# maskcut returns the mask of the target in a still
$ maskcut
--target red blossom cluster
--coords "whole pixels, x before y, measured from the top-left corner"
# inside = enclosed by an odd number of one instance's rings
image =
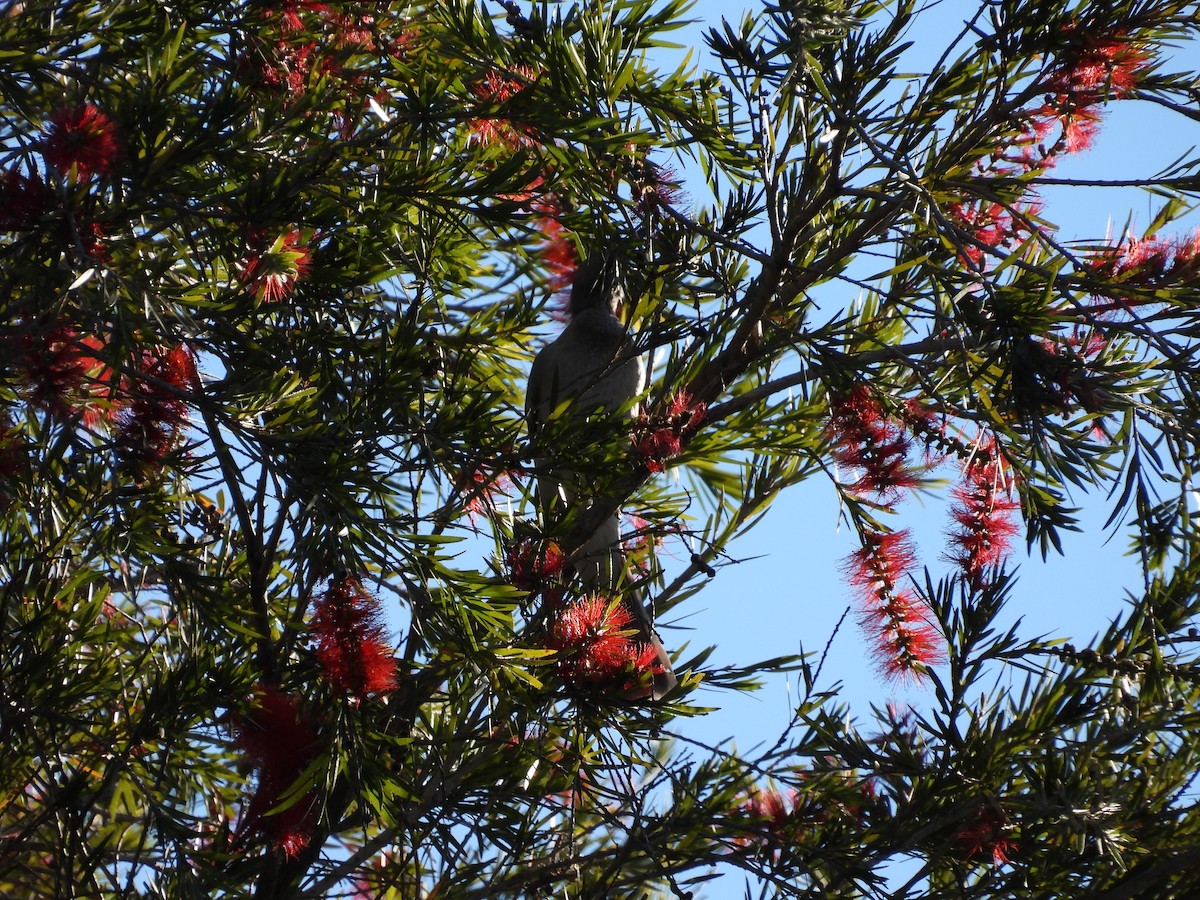
[[[691,395],[685,391],[680,391],[672,397],[664,414],[659,417],[650,417],[644,414],[640,418],[634,440],[636,452],[650,472],[661,472],[665,470],[664,462],[680,455],[684,441],[702,425],[707,415],[707,403],[693,403]]]
[[[7,341],[9,356],[26,388],[29,402],[52,415],[64,418],[78,417],[89,427],[96,425],[113,412],[114,406],[104,406],[105,400],[112,404],[115,395],[112,372],[103,360],[104,342],[96,336],[83,336],[65,320],[59,320],[36,331],[27,331]]]
[[[256,230],[248,238],[246,254],[241,264],[239,276],[242,284],[259,302],[274,303],[286,299],[295,289],[296,285],[306,277],[309,271],[311,260],[310,252],[298,229],[291,229],[272,237]]]
[[[260,686],[256,692],[254,708],[244,716],[238,717],[235,724],[235,743],[254,763],[258,774],[256,790],[242,817],[238,832],[253,830],[272,839],[289,858],[294,858],[308,846],[316,824],[318,808],[315,790],[310,790],[297,798],[292,795],[296,783],[316,757],[319,745],[311,720],[301,712],[299,699],[270,686]]]
[[[757,828],[764,829],[775,837],[782,837],[799,805],[797,792],[793,789],[789,789],[787,797],[775,787],[755,788],[751,795],[741,806],[742,813]]]
[[[316,643],[315,655],[325,678],[336,690],[345,692],[359,699],[391,690],[396,686],[396,662],[392,648],[386,640],[377,600],[363,589],[359,580],[349,576],[337,576],[332,579],[324,595],[316,601],[310,627]]]
[[[563,610],[551,625],[546,642],[548,647],[558,652],[559,660],[556,671],[571,686],[583,690],[618,693],[628,699],[642,699],[651,693],[650,679],[657,667],[657,653],[651,645],[636,641],[631,637],[633,616],[621,602],[599,597],[589,597],[580,600]]]
[[[893,502],[901,489],[913,487],[919,482],[917,476],[910,466],[908,458],[912,443],[903,418],[890,416],[868,387],[860,385],[832,403],[830,421],[825,431],[832,446],[833,457],[839,464],[860,472],[856,480],[848,485],[849,491],[874,495],[880,502]]]
[[[1101,122],[1101,106],[1106,100],[1130,97],[1148,67],[1150,56],[1143,46],[1123,33],[1094,34],[1073,25],[1063,36],[1064,51],[1059,54],[1057,65],[1048,70],[1040,82],[1047,92],[1042,103],[1023,112],[1024,132],[1011,143],[998,148],[977,166],[979,176],[1012,176],[1053,167],[1061,155],[1081,152],[1091,146]],[[945,209],[954,226],[967,235],[959,254],[962,263],[978,270],[990,250],[1016,247],[1031,230],[1027,221],[1039,211],[1038,203],[1009,205],[978,199],[951,202]]]
[[[541,593],[558,579],[566,564],[566,558],[556,542],[528,538],[514,543],[507,549],[505,561],[509,571],[511,583],[516,587],[532,594]]]
[[[1011,514],[1020,507],[1011,495],[1012,484],[1005,464],[992,443],[988,443],[979,450],[964,467],[963,479],[953,492],[955,504],[951,513],[958,527],[949,536],[953,548],[947,557],[959,566],[972,589],[981,590],[988,585],[989,573],[1001,564],[1018,529]]]
[[[491,69],[473,84],[472,91],[484,104],[499,107],[530,88],[539,76],[539,72],[530,66],[518,64],[508,69]],[[493,145],[512,150],[522,147],[529,147],[536,143],[535,131],[531,126],[514,122],[497,111],[490,111],[487,115],[471,118],[468,123],[474,140],[486,145]]]
[[[379,21],[372,13],[356,9],[361,4],[328,4],[303,0],[266,0],[261,9],[261,28],[253,35],[254,55],[242,58],[242,67],[250,73],[253,82],[268,93],[290,101],[308,92],[316,79],[329,79],[344,102],[330,110],[340,125],[339,133],[345,140],[353,135],[356,113],[365,108],[370,99],[364,91],[364,75],[347,63],[354,54],[382,54],[399,57],[410,51],[416,40],[416,33],[404,27],[391,36],[389,23]]]
[[[121,407],[115,416],[118,425],[117,446],[122,453],[159,464],[177,445],[188,420],[187,397],[199,388],[199,379],[193,353],[186,344],[178,344],[168,348],[158,347],[143,349],[137,365],[137,376],[128,380]]]
[[[1039,210],[1038,204],[1023,204],[1010,208],[1000,203],[975,200],[968,202],[955,202],[946,207],[947,217],[965,236],[965,240],[960,241],[959,259],[965,265],[977,269],[983,267],[988,252],[1017,245],[1031,230],[1027,223],[1028,217],[1036,215]]]
[[[894,678],[920,678],[925,667],[941,662],[944,657],[944,640],[925,601],[913,589],[901,586],[914,562],[915,556],[907,530],[887,533],[869,532],[863,535],[862,546],[851,554],[844,565],[848,581],[858,594],[859,622],[871,640],[879,668],[886,676]]]
[[[978,856],[990,856],[993,865],[1000,866],[1009,863],[1014,853],[1019,849],[1017,843],[1008,836],[1013,830],[1003,809],[992,804],[980,804],[971,822],[962,825],[955,833],[955,839],[963,855],[964,860],[969,861]]]
[[[12,170],[0,170],[0,231],[22,231],[34,228],[51,208],[53,198],[45,182],[40,179]]]
[[[79,104],[61,108],[52,114],[39,145],[42,156],[48,165],[62,174],[71,176],[80,181],[85,181],[96,175],[103,177],[111,173],[122,152],[122,145],[117,131],[109,117],[93,104]]]
[[[579,260],[575,246],[569,232],[561,221],[562,211],[559,199],[552,194],[546,194],[534,200],[532,206],[537,216],[535,224],[542,236],[539,252],[548,274],[548,284],[552,291],[561,291],[573,283]]]
[[[1137,288],[1151,289],[1162,284],[1200,282],[1200,228],[1188,236],[1172,240],[1150,235],[1139,237],[1130,235],[1117,246],[1102,249],[1087,260],[1086,267],[1089,272],[1108,281]],[[1151,292],[1121,293],[1120,299],[1123,304],[1132,305],[1155,301]]]
[[[1149,67],[1150,57],[1144,46],[1124,33],[1094,34],[1083,28],[1072,26],[1061,36],[1064,49],[1058,56],[1057,64],[1046,72],[1041,81],[1046,93],[1043,103],[1025,113],[1027,125],[1024,137],[1015,144],[1019,155],[1005,157],[1020,170],[1052,168],[1061,153],[1076,153],[1088,149],[1092,144],[1102,119],[1101,105],[1108,100],[1125,98],[1131,95]]]
[[[460,475],[456,489],[458,494],[465,497],[465,508],[473,523],[476,516],[494,505],[496,496],[505,494],[511,487],[518,475],[508,471],[498,471],[496,466],[486,463],[480,463],[475,468]]]

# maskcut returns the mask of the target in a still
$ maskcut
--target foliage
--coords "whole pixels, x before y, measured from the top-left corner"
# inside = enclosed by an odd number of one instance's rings
[[[1195,808],[1200,540],[1189,505],[1200,412],[1195,311],[1200,298],[1200,236],[1173,227],[1200,195],[1200,158],[1130,178],[1159,204],[1145,232],[1064,244],[1037,200],[1057,161],[1103,138],[1102,111],[1113,102],[1154,103],[1194,130],[1200,73],[1176,70],[1166,50],[1198,37],[1196,2],[982,2],[953,42],[913,63],[908,42],[922,6],[909,0],[780,0],[708,29],[711,72],[656,70],[653,55],[687,19],[685,0],[563,4],[269,0],[243,4],[11,0],[0,22],[0,892],[12,896],[488,897],[701,895],[713,876],[741,869],[764,896],[1194,896],[1200,839]],[[811,478],[830,479],[863,546],[845,565],[881,673],[932,685],[929,709],[850,716],[810,656],[709,667],[709,651],[675,654],[681,686],[659,704],[633,689],[642,656],[621,606],[577,595],[568,560],[615,509],[629,508],[627,590],[649,591],[658,614],[689,605],[779,494]],[[531,442],[523,420],[523,382],[544,321],[580,259],[600,247],[625,259],[636,349],[658,360],[637,420],[614,417]],[[1076,524],[1069,490],[1105,492],[1145,571],[1127,614],[1087,647],[1025,636],[996,624],[1014,581],[1006,550],[1019,529],[1045,554]],[[746,692],[779,671],[798,672],[804,692],[777,743],[751,754],[670,742],[675,720],[701,714],[696,685]],[[891,513],[939,465],[960,470],[945,578],[923,575]],[[532,506],[535,455],[569,467],[596,499],[559,522],[538,522]],[[666,572],[655,548],[683,536],[696,551],[681,572]],[[400,629],[395,658],[380,610]],[[699,173],[684,199],[681,165]]]

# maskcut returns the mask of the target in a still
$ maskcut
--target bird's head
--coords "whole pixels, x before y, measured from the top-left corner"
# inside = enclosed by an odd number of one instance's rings
[[[625,299],[623,266],[617,255],[609,251],[592,251],[576,269],[566,312],[572,317],[588,309],[606,309],[615,315]]]

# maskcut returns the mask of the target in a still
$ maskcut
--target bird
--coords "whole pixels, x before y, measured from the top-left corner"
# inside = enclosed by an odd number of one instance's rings
[[[600,414],[596,420],[609,422],[623,410],[632,421],[638,417],[647,375],[644,359],[635,350],[627,324],[619,317],[625,298],[621,261],[611,252],[594,251],[577,267],[567,305],[568,322],[561,334],[536,354],[528,379],[525,410],[530,437],[535,441],[559,412],[565,425],[583,430],[590,415]],[[571,468],[567,446],[554,459],[542,455],[534,459],[538,502],[544,528],[561,519],[566,512],[579,513],[591,508],[597,498],[588,496],[586,480]],[[574,558],[574,571],[585,591],[608,592],[618,590],[624,569],[619,509],[614,511],[583,544]],[[636,589],[625,589],[620,594],[636,625],[639,640],[655,648],[656,662],[650,697],[657,702],[678,684],[669,655],[655,632],[651,616]]]

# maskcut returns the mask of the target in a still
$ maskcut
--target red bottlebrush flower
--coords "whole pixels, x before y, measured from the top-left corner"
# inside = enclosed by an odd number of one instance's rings
[[[1046,85],[1050,92],[1074,98],[1083,98],[1085,105],[1110,97],[1119,99],[1127,96],[1136,88],[1149,64],[1150,55],[1146,49],[1122,33],[1098,36],[1089,35],[1073,28],[1074,32],[1082,34],[1082,40],[1065,53],[1061,64],[1047,76]]]
[[[128,388],[128,403],[116,414],[120,429],[117,436],[117,445],[122,453],[140,458],[152,464],[158,464],[178,445],[181,434],[188,421],[187,395],[200,387],[193,352],[183,343],[170,348],[156,347],[143,350],[137,367],[140,374]]]
[[[370,51],[376,48],[376,34],[378,26],[374,16],[366,13],[344,13],[331,16],[330,22],[333,29],[333,41],[336,47]]]
[[[1077,153],[1091,148],[1098,132],[1102,118],[1100,112],[1093,107],[1087,106],[1072,109],[1063,113],[1061,119],[1063,127],[1063,147],[1067,153]]]
[[[293,45],[281,40],[273,53],[268,54],[271,61],[262,63],[258,73],[263,84],[276,91],[292,96],[300,94],[306,90],[316,57],[317,43],[312,41],[303,44]]]
[[[964,861],[969,861],[977,856],[990,855],[993,865],[999,866],[1009,863],[1015,852],[1019,849],[1017,843],[1008,837],[1012,828],[1003,809],[987,804],[981,804],[976,811],[973,821],[960,827],[955,834],[955,839],[962,853]]]
[[[294,858],[307,846],[315,828],[318,808],[315,789],[293,800],[292,793],[296,783],[318,754],[318,743],[310,719],[301,712],[298,697],[279,692],[275,687],[261,686],[256,691],[255,708],[244,717],[238,717],[235,726],[235,744],[254,762],[258,775],[256,790],[242,818],[238,831],[252,829],[271,838],[289,858]],[[284,803],[290,803],[286,809],[279,809]]]
[[[788,799],[775,787],[765,788],[756,788],[748,800],[742,805],[742,809],[753,822],[764,825],[768,830],[777,836],[785,829],[791,816]],[[795,807],[796,795],[794,789],[790,794],[790,806]]]
[[[984,262],[986,249],[998,247],[1008,241],[1014,234],[1012,217],[1002,204],[996,203],[987,204],[986,209],[980,201],[969,203],[952,203],[947,208],[947,215],[968,237],[959,251],[960,260],[978,269]]]
[[[563,290],[572,284],[579,261],[574,244],[568,231],[560,221],[562,211],[557,198],[552,195],[544,195],[531,203],[538,216],[534,223],[542,235],[539,252],[548,273],[548,286],[555,291]]]
[[[256,299],[265,303],[273,303],[283,300],[293,292],[297,283],[307,276],[310,266],[311,255],[298,230],[294,229],[275,237],[269,244],[258,235],[252,236],[246,257],[242,264],[240,280]]]
[[[874,532],[864,535],[862,547],[851,554],[844,565],[848,580],[858,595],[860,624],[872,640],[880,670],[889,677],[920,677],[924,667],[944,660],[944,640],[926,603],[912,590],[899,586],[916,558],[907,531],[885,533]]]
[[[703,403],[692,403],[691,395],[685,391],[681,391],[672,397],[661,419],[643,416],[640,423],[643,429],[634,441],[636,451],[650,472],[664,472],[663,462],[681,455],[684,438],[696,430],[705,421],[708,406]],[[650,425],[657,420],[660,424],[656,428]]]
[[[678,433],[672,428],[668,426],[655,429],[639,440],[636,447],[637,452],[650,472],[661,472],[665,469],[663,462],[679,455],[682,449],[682,442]]]
[[[396,663],[392,649],[386,641],[377,600],[364,590],[357,579],[344,576],[332,579],[324,596],[316,602],[310,628],[316,639],[315,655],[327,681],[335,688],[359,698],[392,690],[396,685]]]
[[[889,416],[878,401],[865,386],[859,386],[847,395],[833,402],[830,422],[825,432],[832,445],[833,458],[841,465],[861,470],[861,475],[848,486],[851,491],[872,493],[883,502],[894,500],[900,489],[916,486],[918,477],[910,470],[907,459],[911,442],[902,422]]]
[[[505,71],[493,69],[473,85],[472,90],[478,98],[486,103],[498,105],[506,103],[518,94],[527,90],[538,77],[538,72],[530,66],[516,65]],[[493,144],[512,149],[531,146],[535,143],[534,132],[530,126],[519,124],[498,115],[472,118],[469,123],[474,139],[485,144]]]
[[[1086,263],[1086,271],[1106,280],[1135,287],[1150,288],[1168,282],[1193,282],[1200,274],[1200,259],[1196,258],[1200,246],[1200,232],[1187,239],[1172,241],[1149,235],[1138,237],[1130,235],[1117,246],[1103,248],[1095,252]],[[1122,292],[1118,289],[1101,292],[1111,297],[1117,295],[1121,305],[1128,306],[1158,302],[1149,291]]]
[[[486,463],[480,463],[472,472],[462,474],[458,480],[457,493],[466,498],[465,509],[473,522],[476,515],[483,512],[494,503],[496,495],[506,493],[511,486],[514,476],[505,471],[496,472],[494,467]]]
[[[679,391],[672,398],[668,405],[667,412],[667,421],[680,431],[693,431],[705,422],[707,412],[707,403],[693,403],[691,394],[686,391]]]
[[[986,587],[988,573],[1001,564],[1018,529],[1011,515],[1020,506],[1011,496],[1011,483],[1003,461],[992,445],[983,447],[965,468],[963,481],[952,491],[955,502],[952,515],[959,528],[950,534],[950,541],[955,548],[947,557],[960,567],[970,586],[977,591]]]
[[[519,589],[534,593],[540,592],[562,572],[566,562],[566,558],[557,544],[553,542],[525,539],[510,546],[505,554],[512,584]]]
[[[71,107],[64,107],[54,113],[40,143],[40,150],[48,165],[64,174],[74,173],[81,180],[86,180],[94,174],[104,176],[111,173],[121,152],[121,144],[115,128],[109,117],[93,104],[82,104]]]
[[[1039,163],[1045,167],[1053,164],[1053,158],[1060,150],[1070,153],[1081,152],[1092,145],[1101,120],[1100,104],[1109,99],[1118,99],[1130,95],[1141,79],[1150,57],[1146,50],[1123,34],[1093,36],[1072,25],[1063,36],[1067,50],[1062,54],[1059,65],[1046,74],[1044,83],[1048,93],[1045,104],[1032,114],[1039,140],[1045,140],[1056,123],[1061,129],[1061,135],[1051,149],[1042,151]]]
[[[0,174],[0,230],[11,231],[26,230],[35,227],[50,208],[52,197],[44,182],[13,170],[2,170]]]
[[[304,17],[306,13],[312,13],[323,18],[330,14],[330,7],[325,4],[306,0],[280,0],[280,2],[267,4],[262,14],[264,19],[269,20],[277,16],[280,29],[285,32],[293,32],[305,30],[306,26]]]
[[[654,647],[633,640],[628,633],[634,618],[622,603],[599,597],[581,599],[563,611],[553,623],[547,637],[547,645],[559,653],[558,675],[576,688],[625,693],[631,700],[646,696],[650,693],[649,679],[657,667]]]
[[[1176,245],[1170,273],[1176,279],[1187,282],[1195,281],[1200,275],[1200,229],[1196,229],[1189,238],[1180,240]]]
[[[100,355],[104,343],[95,336],[81,337],[73,326],[61,321],[35,334],[26,333],[15,338],[13,352],[17,368],[28,389],[29,401],[52,415],[63,416],[81,415],[87,424],[92,424],[95,413],[92,406],[100,396],[104,395],[111,380],[109,371]]]

